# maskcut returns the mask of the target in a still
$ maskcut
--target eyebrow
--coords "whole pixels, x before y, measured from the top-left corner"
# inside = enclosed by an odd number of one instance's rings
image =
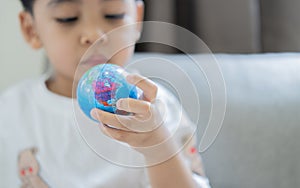
[[[67,2],[78,3],[82,1],[80,0],[50,0],[52,1],[48,2],[47,6],[51,7],[49,6],[55,6],[59,4],[61,4]]]
[[[79,3],[82,1],[80,0],[52,0],[46,5],[50,6],[54,6],[62,3],[69,2],[75,3]],[[126,0],[99,0],[105,2],[120,1],[124,2]]]

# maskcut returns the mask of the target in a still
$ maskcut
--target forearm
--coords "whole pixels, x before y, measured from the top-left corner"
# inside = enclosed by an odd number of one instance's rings
[[[193,180],[191,171],[187,168],[180,154],[176,155],[170,159],[164,162],[147,168],[149,178],[150,182],[152,188],[192,188],[196,187],[194,180]]]

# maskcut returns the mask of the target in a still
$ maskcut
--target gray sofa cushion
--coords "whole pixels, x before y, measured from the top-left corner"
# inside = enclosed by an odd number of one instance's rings
[[[218,58],[221,64],[227,88],[228,99],[226,117],[221,131],[214,144],[208,151],[204,153],[204,160],[207,166],[207,170],[212,182],[215,187],[226,187],[230,188],[237,187],[278,187],[300,187],[300,149],[299,145],[300,121],[300,55],[291,55],[287,54],[277,55],[271,55],[235,56],[219,56]]]
[[[205,151],[202,154],[206,168],[207,174],[213,187],[218,188],[251,188],[255,187],[272,188],[300,187],[300,143],[299,139],[300,129],[300,54],[282,54],[242,55],[231,55],[219,54],[215,56],[220,65],[226,85],[227,95],[227,104],[226,113],[223,125],[214,143]],[[210,111],[210,104],[211,100],[205,79],[198,71],[194,71],[188,57],[181,55],[142,54],[135,57],[136,60],[141,58],[150,57],[158,57],[161,59],[166,59],[184,69],[197,85],[201,107],[201,111],[198,134],[199,138],[203,135]],[[179,89],[187,88],[186,83],[182,82],[182,76],[173,72],[162,62],[161,66],[155,68],[160,76],[178,82],[173,85]],[[149,75],[154,64],[149,61],[148,66],[142,66],[140,70],[145,76]],[[193,116],[193,111],[195,111],[195,104],[187,102],[183,104],[186,110]],[[193,55],[200,60],[205,60],[205,56],[201,55]]]

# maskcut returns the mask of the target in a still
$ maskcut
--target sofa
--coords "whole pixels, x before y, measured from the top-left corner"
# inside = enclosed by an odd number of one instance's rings
[[[210,180],[212,187],[217,188],[294,188],[300,187],[300,135],[300,53],[275,53],[268,54],[240,55],[218,54],[210,55],[219,66],[226,90],[226,102],[224,120],[211,145],[200,151],[206,168],[206,173]],[[200,113],[196,102],[182,99],[183,108],[193,117],[199,112],[197,135],[199,141],[203,137],[212,107],[212,101],[204,73],[193,68],[193,62],[189,60],[195,58],[200,66],[204,65],[208,55],[168,55],[148,53],[135,55],[133,62],[146,62],[141,66],[137,63],[140,73],[145,76],[153,78],[170,88],[176,95],[176,91],[182,90],[186,93],[190,92],[187,88],[190,83],[185,82],[181,74],[173,71],[170,67],[174,66],[182,70],[194,83],[199,99],[201,108]],[[220,74],[216,71],[208,74]],[[224,103],[215,98],[214,100],[220,103]],[[155,63],[161,61],[159,64]]]

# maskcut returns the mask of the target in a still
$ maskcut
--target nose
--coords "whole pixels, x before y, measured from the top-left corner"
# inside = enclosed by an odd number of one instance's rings
[[[80,43],[83,45],[90,45],[99,40],[99,42],[104,43],[107,41],[107,35],[101,29],[94,27],[90,27],[85,29],[80,38]]]

